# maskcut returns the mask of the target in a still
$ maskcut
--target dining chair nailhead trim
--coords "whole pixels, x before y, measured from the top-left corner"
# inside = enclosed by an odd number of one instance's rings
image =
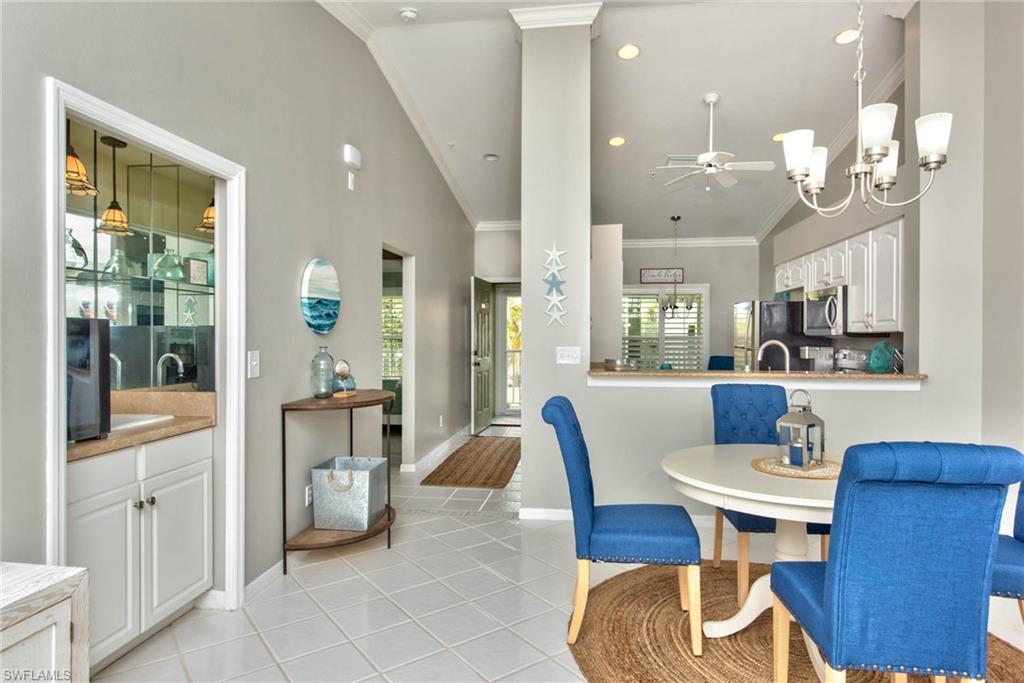
[[[699,561],[668,560],[657,558],[619,557],[578,557],[578,559],[598,562],[619,563],[650,564],[676,566],[692,565],[699,564]]]

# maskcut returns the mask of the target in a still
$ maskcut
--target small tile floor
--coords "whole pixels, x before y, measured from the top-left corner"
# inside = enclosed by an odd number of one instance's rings
[[[249,680],[254,681],[580,681],[580,673],[564,642],[576,565],[570,522],[519,521],[478,514],[409,511],[398,516],[391,550],[385,549],[383,536],[344,548],[290,553],[291,574],[278,578],[237,612],[193,610],[99,673],[97,681]],[[634,565],[596,564],[592,571],[594,584]],[[753,539],[752,557],[764,559],[772,554],[771,539]],[[727,558],[735,551],[735,537],[728,530],[724,550]],[[700,529],[702,545],[710,553],[712,529]]]

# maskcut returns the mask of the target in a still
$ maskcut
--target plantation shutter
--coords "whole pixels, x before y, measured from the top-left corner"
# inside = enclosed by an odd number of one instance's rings
[[[675,370],[703,370],[705,365],[706,330],[704,323],[704,295],[699,293],[678,294],[676,311],[670,316],[663,311],[658,293],[646,293],[624,294],[622,298],[622,358],[630,360],[640,369],[656,369],[663,363],[668,362]]]
[[[657,368],[660,363],[659,336],[660,322],[659,298],[655,292],[650,294],[631,294],[622,296],[622,357],[635,363],[638,368],[647,369]]]
[[[385,295],[382,299],[382,379],[400,379],[402,375],[402,328],[404,307],[402,297]]]
[[[664,317],[664,361],[671,364],[674,370],[704,370],[704,353],[703,296],[699,294],[679,295],[674,317]]]

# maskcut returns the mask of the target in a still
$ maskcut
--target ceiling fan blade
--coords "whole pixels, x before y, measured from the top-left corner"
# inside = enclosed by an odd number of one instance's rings
[[[671,180],[664,183],[664,187],[670,186],[693,175],[704,173],[704,169],[700,167],[700,169],[690,172]]]
[[[771,171],[775,170],[776,164],[772,161],[754,161],[752,162],[732,162],[724,164],[724,169],[731,171]]]
[[[668,154],[666,157],[666,165],[695,163],[697,160],[699,155],[687,154]]]
[[[698,156],[698,163],[703,164],[720,165],[728,162],[735,157],[733,154],[725,152],[706,152]]]
[[[734,185],[738,182],[732,175],[722,169],[721,171],[711,174],[719,183],[724,188],[728,188]]]
[[[691,164],[687,165],[670,165],[656,166],[654,170],[656,171],[665,170],[696,169],[701,169],[705,167]]]

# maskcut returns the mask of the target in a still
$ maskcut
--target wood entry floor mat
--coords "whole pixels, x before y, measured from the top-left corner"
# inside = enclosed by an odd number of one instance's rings
[[[772,628],[771,609],[764,613],[746,629],[734,635],[719,639],[703,638],[703,656],[695,658],[690,647],[688,614],[681,610],[676,567],[647,566],[617,575],[591,589],[579,637],[570,650],[586,680],[591,683],[648,683],[659,682],[770,683],[772,679]],[[722,561],[720,569],[714,569],[708,561],[701,566],[702,615],[705,620],[730,618],[736,611],[736,562]],[[989,634],[988,683],[1007,683],[1024,679],[1024,652]],[[790,683],[818,683],[799,628],[793,622],[791,629],[789,679]],[[850,670],[846,677],[850,683],[890,683],[889,674]],[[750,569],[751,580],[769,572],[769,565],[751,563]],[[932,681],[930,677],[909,676],[912,682]]]
[[[500,489],[508,484],[520,460],[521,450],[521,439],[517,437],[494,437],[474,436],[450,455],[431,473],[422,481],[421,485],[442,487]]]

